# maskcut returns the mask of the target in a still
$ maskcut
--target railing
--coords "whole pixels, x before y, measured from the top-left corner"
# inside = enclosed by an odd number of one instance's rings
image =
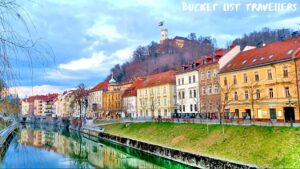
[[[7,139],[14,130],[18,127],[18,123],[15,123],[11,125],[0,131],[0,147],[2,147],[4,143],[5,143]]]

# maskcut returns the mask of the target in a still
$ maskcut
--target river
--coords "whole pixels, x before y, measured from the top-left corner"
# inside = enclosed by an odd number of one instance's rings
[[[161,168],[184,169],[189,168],[189,167],[169,160],[144,153],[133,149],[108,142],[104,142],[97,138],[75,132],[71,132],[54,126],[38,125],[26,125],[19,129],[10,144],[0,163],[0,168],[67,168],[131,168],[129,169],[136,168]]]

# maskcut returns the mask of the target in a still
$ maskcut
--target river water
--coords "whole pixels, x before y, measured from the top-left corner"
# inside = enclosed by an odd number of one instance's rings
[[[146,168],[144,169],[153,168],[165,168],[184,169],[189,167],[175,162],[151,155],[133,149],[108,142],[104,142],[97,138],[76,132],[72,132],[52,126],[38,125],[27,125],[21,128],[20,128],[10,144],[0,163],[0,168],[35,168],[39,169],[46,168],[113,168],[111,169],[120,168]]]

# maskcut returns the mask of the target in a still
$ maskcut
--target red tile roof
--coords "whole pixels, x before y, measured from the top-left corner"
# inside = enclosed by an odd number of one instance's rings
[[[124,91],[123,96],[123,97],[136,96],[137,96],[137,87],[139,87],[145,80],[145,78],[140,78],[135,80],[134,80],[132,84],[129,88]]]
[[[156,74],[150,75],[149,75],[146,79],[138,88],[142,88],[156,86],[166,84],[175,84],[176,81],[175,74],[178,72],[174,70],[169,70],[169,71]]]
[[[57,93],[53,93],[55,94],[40,95],[31,96],[27,98],[23,99],[23,101],[28,102],[34,102],[32,101],[37,100],[50,101],[56,99],[58,95]]]
[[[93,91],[97,90],[108,89],[108,86],[109,82],[108,81],[104,81],[99,83],[97,85],[91,89]]]
[[[299,37],[289,39],[284,41],[279,41],[268,44],[265,46],[258,48],[256,48],[239,53],[236,57],[225,66],[224,67],[220,72],[221,73],[237,70],[250,68],[264,65],[291,59],[293,58],[294,54],[300,46],[300,36],[297,36]]]

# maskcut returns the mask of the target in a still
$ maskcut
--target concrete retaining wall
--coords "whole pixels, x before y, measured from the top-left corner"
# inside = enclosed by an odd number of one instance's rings
[[[106,133],[101,132],[100,134],[99,132],[99,137],[106,140],[112,141],[116,143],[136,149],[141,151],[162,157],[171,160],[187,165],[194,167],[203,168],[229,168],[238,169],[242,168],[247,169],[258,168],[257,166],[231,161],[226,160],[213,157],[196,154],[191,153],[167,147],[163,147],[159,145],[152,144],[139,141],[131,139],[113,135]]]

